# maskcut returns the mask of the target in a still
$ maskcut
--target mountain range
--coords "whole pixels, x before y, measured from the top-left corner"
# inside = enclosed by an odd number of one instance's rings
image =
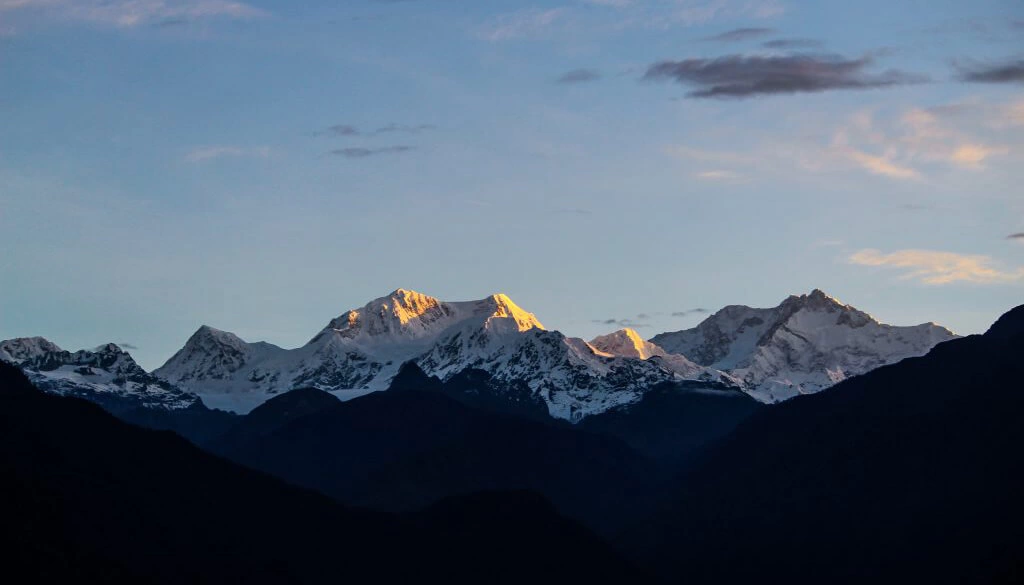
[[[315,387],[282,392],[245,415],[206,418],[206,440],[189,443],[172,434],[129,426],[93,404],[55,391],[38,392],[21,369],[0,363],[0,483],[6,487],[0,538],[12,571],[29,572],[37,581],[322,583],[343,578],[395,583],[423,577],[455,582],[520,582],[524,581],[721,583],[1019,583],[1024,576],[1024,450],[1024,369],[1024,305],[1002,316],[987,333],[941,343],[924,354],[849,377],[828,389],[767,405],[736,387],[710,388],[700,379],[656,383],[636,401],[572,422],[548,416],[546,402],[525,400],[516,411],[495,397],[488,371],[470,368],[446,378],[429,375],[413,360],[401,364],[386,390],[345,400]],[[42,360],[5,345],[10,359]],[[63,359],[100,366],[95,354]],[[185,409],[147,409],[167,413],[202,409],[201,403]],[[43,364],[43,372],[64,369],[64,362]],[[657,350],[639,343],[649,362]]]
[[[638,404],[652,388],[673,384],[691,391],[739,390],[766,404],[818,391],[844,379],[908,357],[922,355],[938,343],[957,337],[951,331],[931,323],[908,327],[886,325],[820,291],[787,298],[778,307],[762,309],[733,305],[714,313],[693,329],[662,333],[646,341],[635,330],[625,329],[587,341],[544,328],[538,319],[501,293],[477,301],[447,302],[409,290],[400,289],[331,320],[303,346],[288,350],[266,342],[249,343],[231,333],[202,325],[162,367],[148,374],[114,344],[72,354],[39,337],[0,341],[0,359],[20,366],[38,386],[54,393],[90,397],[105,405],[125,409],[134,401],[136,407],[171,410],[196,409],[203,405],[244,414],[275,395],[297,388],[316,388],[346,399],[388,388],[403,363],[414,362],[427,374],[446,381],[474,372],[485,378],[491,402],[538,405],[551,417],[577,423],[589,417]]]

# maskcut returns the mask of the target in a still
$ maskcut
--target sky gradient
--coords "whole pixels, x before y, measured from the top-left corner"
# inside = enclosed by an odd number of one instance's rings
[[[505,1],[421,0],[310,2],[198,0],[0,0],[0,338],[41,335],[71,350],[112,342],[126,345],[146,369],[159,366],[203,323],[289,348],[303,344],[333,317],[402,286],[451,301],[504,292],[550,327],[585,339],[630,324],[645,336],[694,326],[709,311],[730,303],[772,307],[788,295],[821,289],[894,325],[938,321],[960,333],[977,333],[1024,298],[1024,8],[1017,0],[942,1],[650,0]]]

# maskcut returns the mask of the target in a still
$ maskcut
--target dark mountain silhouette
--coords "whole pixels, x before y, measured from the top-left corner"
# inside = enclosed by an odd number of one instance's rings
[[[347,508],[326,497],[240,467],[206,453],[172,433],[141,429],[123,422],[84,400],[46,395],[34,389],[19,369],[0,363],[0,483],[5,489],[0,504],[0,539],[8,575],[20,575],[19,582],[194,583],[277,583],[408,582],[424,579],[446,582],[520,582],[542,576],[563,580],[619,580],[627,582],[643,578],[608,547],[582,527],[555,514],[538,496],[519,493],[493,493],[453,499],[412,516],[402,517]]]
[[[588,417],[579,424],[582,429],[617,437],[645,455],[676,469],[690,460],[716,441],[730,433],[744,420],[756,412],[766,407],[743,392],[733,389],[709,389],[706,384],[680,382],[662,384],[648,391],[640,402]]]
[[[1024,343],[1024,305],[1004,315],[987,334],[941,343],[926,356],[906,360],[849,380],[819,394],[797,398],[754,415],[718,446],[708,451],[677,488],[670,502],[621,537],[623,546],[673,580],[689,583],[746,583],[764,581],[787,583],[987,583],[1024,581]]]
[[[215,444],[217,449],[225,452],[244,447],[247,442],[271,433],[293,421],[337,406],[342,402],[328,392],[311,388],[293,390],[270,399],[244,416],[235,418],[234,424],[217,436],[203,442]]]
[[[467,406],[439,392],[440,382],[410,363],[403,367],[391,389],[344,402],[295,419],[268,433],[263,427],[249,433],[238,427],[208,448],[232,460],[332,496],[344,502],[395,511],[416,509],[450,496],[485,490],[534,490],[548,497],[561,512],[605,530],[637,511],[637,506],[665,476],[660,467],[615,438],[591,433],[554,421],[548,423],[482,411]],[[259,417],[266,417],[287,394],[266,404]]]
[[[113,410],[103,403],[96,402],[122,420],[148,429],[173,431],[198,445],[202,445],[221,436],[239,422],[242,417],[230,412],[208,408],[201,401],[185,409],[165,409],[134,406]],[[97,402],[91,397],[86,397],[89,401]]]

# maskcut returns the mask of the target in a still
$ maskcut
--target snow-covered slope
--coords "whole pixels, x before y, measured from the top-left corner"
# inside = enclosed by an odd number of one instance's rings
[[[731,385],[739,386],[739,383],[723,372],[696,364],[684,355],[670,353],[654,343],[644,340],[636,330],[625,328],[609,334],[597,337],[590,341],[590,345],[601,353],[613,356],[647,360],[675,374],[680,378],[688,380],[716,381]]]
[[[145,372],[129,355],[114,344],[103,345],[92,350],[69,352],[41,337],[12,339],[0,342],[0,360],[19,366],[38,387],[47,392],[84,398],[99,403],[113,411],[137,408],[180,409],[199,405],[199,398]]]
[[[275,393],[299,387],[313,387],[330,391],[342,399],[386,388],[404,361],[415,361],[426,373],[447,379],[469,368],[487,371],[495,384],[527,388],[545,401],[552,416],[572,420],[637,400],[644,390],[657,383],[676,379],[675,375],[655,363],[599,352],[584,341],[546,330],[538,319],[501,293],[476,301],[446,302],[412,291],[400,289],[361,308],[342,313],[302,347],[287,351],[270,345],[247,344],[233,335],[203,327],[171,360],[153,374],[198,393],[209,406],[246,412]]]
[[[742,382],[746,391],[762,402],[776,402],[801,394],[816,392],[842,380],[906,358],[925,354],[936,344],[957,337],[951,331],[931,323],[908,327],[893,326],[880,323],[866,313],[844,304],[819,290],[814,290],[810,294],[790,297],[774,308],[752,308],[740,305],[727,306],[692,329],[656,335],[651,341],[671,353],[684,355],[700,365],[726,371]]]

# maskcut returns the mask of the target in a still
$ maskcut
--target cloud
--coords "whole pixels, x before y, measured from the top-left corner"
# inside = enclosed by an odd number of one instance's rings
[[[564,20],[568,12],[566,8],[556,8],[544,10],[532,8],[498,16],[488,24],[478,30],[477,36],[485,40],[496,42],[512,40],[543,35],[555,25]]]
[[[991,257],[983,255],[967,255],[951,252],[913,249],[901,250],[886,254],[874,249],[864,249],[851,255],[848,260],[853,264],[867,266],[879,266],[903,269],[902,279],[914,280],[931,285],[940,285],[961,282],[980,284],[993,284],[1013,282],[1024,278],[1024,267],[1007,272],[993,267],[994,261]]]
[[[1019,241],[1024,242],[1024,232],[1017,232],[1019,233],[1014,233],[1007,236],[1007,239]]]
[[[648,323],[639,322],[630,318],[620,319],[611,318],[607,319],[597,319],[592,321],[596,324],[615,326],[619,328],[629,328],[633,329],[649,327]]]
[[[714,42],[739,42],[769,35],[775,32],[774,29],[759,27],[751,27],[747,28],[738,28],[705,38],[702,40]]]
[[[327,128],[322,134],[334,136],[355,136],[360,135],[359,130],[353,126],[345,124],[337,124]]]
[[[920,172],[910,167],[901,165],[891,160],[886,156],[875,155],[852,148],[847,147],[841,150],[853,161],[864,169],[873,174],[885,176],[891,178],[909,180],[917,180],[921,178]]]
[[[958,78],[962,81],[984,83],[1024,83],[1024,59],[1017,59],[999,63],[981,63],[977,62],[959,63],[953,64],[958,71]]]
[[[841,89],[868,89],[924,82],[926,77],[891,69],[874,75],[865,71],[875,62],[872,56],[848,59],[835,55],[800,55],[766,56],[730,55],[712,59],[695,58],[678,61],[663,61],[651,65],[644,76],[645,80],[670,80],[695,88],[686,95],[692,98],[740,98],[764,95],[827,91]]]
[[[429,124],[406,125],[393,123],[386,126],[375,129],[372,134],[400,133],[417,134],[421,132],[436,129],[436,126]]]
[[[234,146],[205,146],[196,148],[185,155],[185,161],[191,163],[200,163],[227,157],[248,157],[265,158],[269,157],[271,150],[267,146],[247,148]]]
[[[124,342],[122,342],[117,344],[120,348],[130,351],[140,349],[135,345],[130,343]]]
[[[217,18],[246,19],[265,16],[266,12],[247,3],[230,0],[22,0],[0,0],[0,12],[37,12],[54,19],[82,22],[127,28],[150,24]]]
[[[323,131],[315,134],[338,137],[363,136],[370,136],[393,133],[398,133],[417,134],[426,131],[436,129],[436,126],[429,124],[422,124],[410,125],[392,123],[364,133],[355,126],[347,124],[337,124],[329,127]]]
[[[966,168],[979,169],[983,168],[982,163],[988,158],[993,155],[1008,154],[1008,149],[1004,147],[995,147],[978,144],[963,144],[956,148],[950,155],[950,160],[955,163]]]
[[[566,84],[573,84],[584,83],[598,80],[602,77],[600,73],[591,69],[577,69],[565,73],[557,79],[557,83]]]
[[[762,47],[772,49],[790,49],[819,48],[825,44],[819,40],[804,38],[783,38],[781,39],[775,39],[762,43]]]
[[[706,180],[717,181],[734,180],[740,178],[740,175],[732,171],[726,170],[711,170],[696,173],[695,177]]]
[[[941,165],[975,171],[983,170],[987,161],[992,157],[1009,154],[1010,149],[1003,145],[987,144],[975,134],[977,127],[969,134],[944,118],[963,114],[965,105],[929,109],[913,108],[906,110],[894,120],[888,121],[888,128],[880,127],[871,111],[862,111],[853,116],[847,124],[835,132],[832,147],[834,151],[870,173],[900,180],[916,180],[924,177],[919,168],[923,165]],[[995,108],[993,115],[1002,116],[1001,108]]]
[[[671,317],[681,318],[690,316],[696,314],[706,314],[711,312],[704,308],[695,308],[682,311],[678,311],[671,313]]]
[[[374,148],[358,147],[353,147],[331,150],[330,154],[352,159],[364,158],[384,154],[393,154],[410,152],[416,148],[406,145],[394,145],[383,147]]]

